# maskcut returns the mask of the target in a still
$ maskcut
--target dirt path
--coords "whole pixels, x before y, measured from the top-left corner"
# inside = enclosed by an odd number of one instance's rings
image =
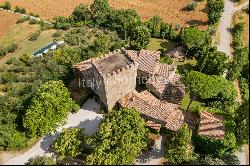
[[[3,165],[24,165],[28,160],[28,159],[37,155],[41,155],[45,154],[50,155],[52,154],[49,149],[50,146],[60,134],[62,130],[62,128],[67,128],[74,127],[85,128],[85,133],[89,135],[90,135],[94,134],[97,130],[98,129],[98,125],[100,122],[103,116],[102,114],[97,114],[98,109],[99,111],[100,105],[95,102],[94,99],[89,99],[82,107],[78,112],[74,114],[70,114],[68,117],[67,122],[63,127],[58,128],[56,133],[50,134],[44,137],[30,149],[29,150],[25,152],[20,154],[20,153],[16,154],[15,157],[10,158],[8,155],[2,155]]]

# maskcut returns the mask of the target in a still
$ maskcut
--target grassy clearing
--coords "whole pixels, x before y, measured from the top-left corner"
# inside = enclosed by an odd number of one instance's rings
[[[13,57],[14,57],[18,58],[24,54],[31,54],[42,47],[48,44],[48,43],[53,41],[53,39],[52,34],[56,31],[54,30],[48,30],[46,31],[42,31],[38,39],[34,41],[30,41],[28,40],[29,34],[26,34],[27,36],[24,40],[18,43],[18,48],[14,53],[8,54],[0,60],[0,65],[5,63],[7,60]],[[16,39],[19,40],[21,39]]]
[[[187,71],[194,70],[195,68],[195,66],[197,62],[195,59],[195,58],[191,59],[187,59],[183,62],[175,62],[175,63],[177,66],[177,71],[179,74],[183,74]]]
[[[4,35],[0,40],[0,45],[6,46],[14,42],[14,43],[18,43],[17,44],[23,41],[29,37],[30,35],[31,34],[36,31],[39,30],[39,25],[31,25],[27,22],[23,22],[25,23],[17,24],[13,25],[8,31],[8,32],[4,34]]]
[[[187,92],[187,94],[185,94],[181,102],[181,109],[186,110],[187,110],[188,105],[189,105],[190,100],[190,96]],[[204,105],[204,104],[199,102],[195,100],[194,100],[190,106],[189,110],[192,110],[198,107],[203,107]]]
[[[240,22],[245,22],[245,26],[243,36],[243,41],[245,45],[248,45],[249,43],[249,15],[246,11],[245,13],[245,10],[241,10],[243,11],[236,12],[233,17],[233,25],[234,25]]]
[[[150,50],[159,51],[167,51],[174,48],[175,47],[175,43],[171,41],[167,40],[152,38],[151,38],[149,43],[146,49]]]

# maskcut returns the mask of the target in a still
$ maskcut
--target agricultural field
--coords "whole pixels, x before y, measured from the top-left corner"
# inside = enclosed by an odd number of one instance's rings
[[[6,32],[14,26],[16,22],[19,17],[20,16],[14,15],[14,14],[1,11],[0,12],[0,24],[1,22],[0,31],[0,40]]]
[[[243,11],[237,12],[234,14],[233,23],[234,24],[238,23],[239,22],[245,22],[245,26],[243,36],[243,40],[246,45],[248,45],[249,41],[249,15],[244,9]]]
[[[109,0],[110,5],[115,8],[118,9],[124,8],[129,9],[127,8],[135,9],[141,16],[143,20],[145,20],[155,15],[159,15],[167,22],[175,24],[186,25],[191,25],[195,24],[199,25],[202,29],[206,29],[207,25],[207,19],[208,21],[206,10],[206,1],[197,2],[199,3],[195,11],[186,11],[186,6],[193,0],[180,0],[176,1],[170,0]],[[52,20],[56,16],[62,15],[63,16],[68,16],[71,14],[75,7],[82,3],[91,4],[94,0],[73,0],[75,1],[69,0],[42,0],[44,1],[38,0],[9,0],[13,7],[17,5],[25,8],[28,12],[32,12],[40,15],[44,19]],[[0,0],[0,3],[5,1],[4,0]]]

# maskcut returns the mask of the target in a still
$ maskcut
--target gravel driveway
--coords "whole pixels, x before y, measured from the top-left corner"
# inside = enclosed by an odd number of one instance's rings
[[[77,127],[81,128],[85,128],[85,133],[89,135],[91,135],[95,133],[98,129],[98,125],[103,117],[103,116],[104,115],[96,113],[100,110],[100,104],[96,103],[94,99],[88,99],[84,104],[78,112],[74,114],[70,114],[67,119],[67,123],[63,126],[59,128],[58,128],[56,133],[50,134],[44,137],[36,144],[30,149],[24,153],[15,155],[16,156],[12,158],[7,161],[3,161],[4,166],[5,165],[21,165],[26,164],[24,163],[28,161],[28,159],[37,155],[41,155],[46,154],[51,155],[51,154],[48,150],[49,147],[59,135],[63,128]],[[5,156],[3,159],[4,160]]]

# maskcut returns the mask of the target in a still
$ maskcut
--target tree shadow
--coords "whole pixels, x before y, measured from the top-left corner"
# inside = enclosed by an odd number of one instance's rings
[[[48,153],[52,152],[51,147],[51,146],[56,139],[60,136],[60,133],[58,132],[53,132],[55,133],[51,133],[44,137],[41,142],[40,146],[42,150],[46,153]]]
[[[178,73],[182,74],[186,74],[184,73],[188,72],[192,70],[194,70],[197,68],[195,66],[189,63],[188,63],[181,65],[177,65],[177,69]]]
[[[81,122],[75,127],[78,128],[83,128],[85,129],[84,133],[88,135],[92,135],[96,133],[98,131],[99,125],[102,120],[102,118],[100,117],[96,117],[95,119],[89,120],[90,119]]]
[[[208,22],[203,21],[195,19],[191,20],[185,21],[187,22],[185,23],[191,26],[204,26],[208,25]]]
[[[142,163],[146,163],[153,159],[159,159],[163,157],[164,155],[164,146],[165,136],[162,136],[161,143],[160,141],[161,145],[160,149],[154,146],[153,149],[141,154],[138,158],[137,161],[138,162]]]

